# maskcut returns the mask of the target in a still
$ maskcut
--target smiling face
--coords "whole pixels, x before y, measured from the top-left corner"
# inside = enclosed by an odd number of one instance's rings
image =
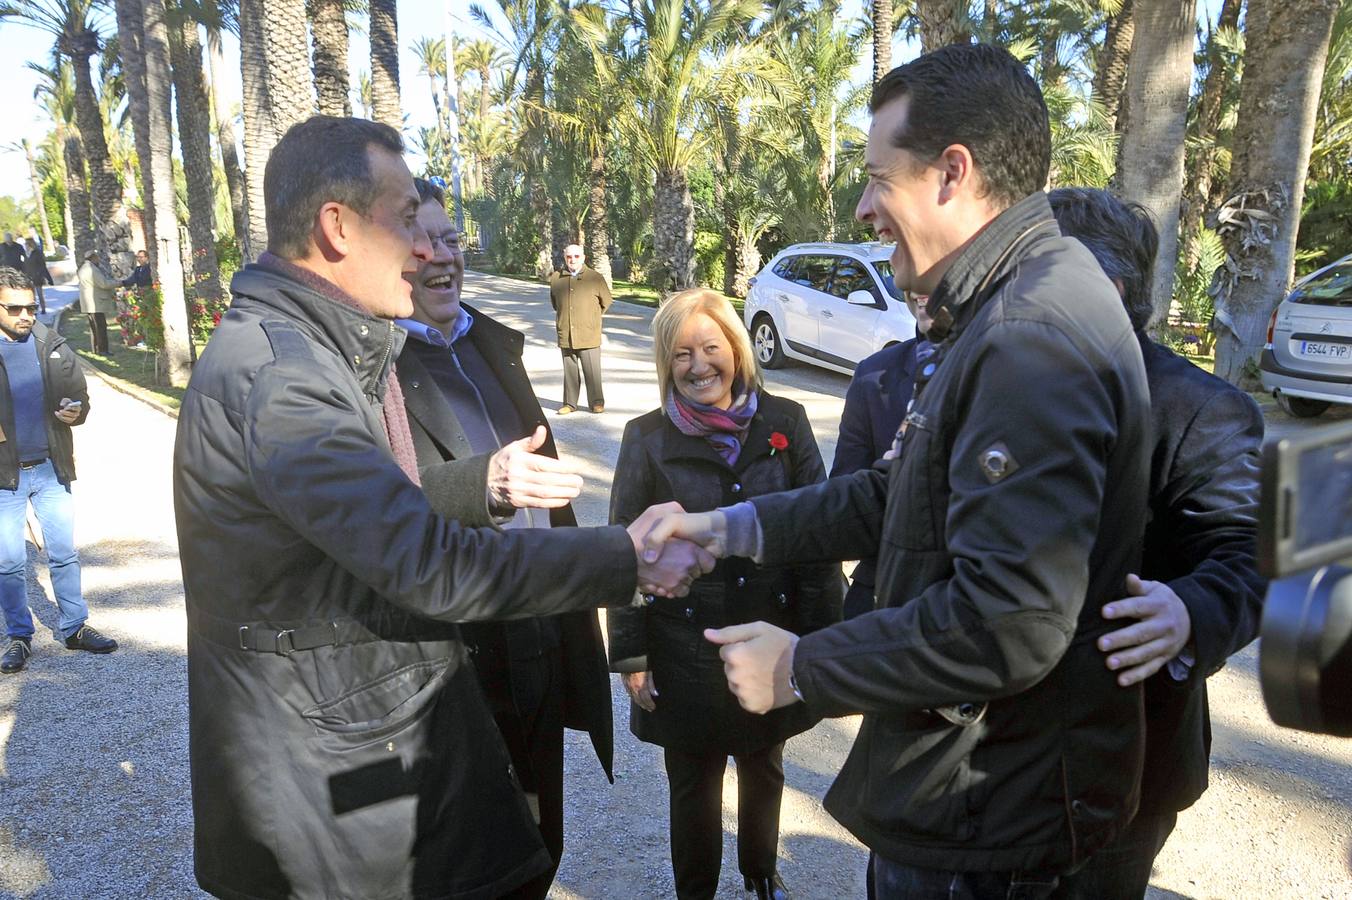
[[[403,275],[412,287],[413,319],[448,333],[459,316],[464,267],[464,260],[457,233],[443,206],[433,199],[420,205],[417,215],[417,222],[426,232],[430,240],[432,252],[428,259],[418,261],[417,271]]]
[[[346,256],[343,261],[342,287],[373,315],[387,318],[408,317],[413,313],[411,280],[406,280],[403,274],[416,272],[419,262],[432,256],[426,233],[418,222],[419,199],[407,166],[399,155],[373,146],[368,149],[372,176],[377,186],[374,199],[365,215],[349,209],[352,214],[344,217]]]
[[[713,318],[701,311],[689,317],[679,331],[673,349],[671,372],[673,383],[682,396],[692,401],[724,409],[731,407],[733,396],[733,385],[737,369],[735,356],[730,343],[720,326]]]
[[[905,125],[910,98],[903,96],[886,104],[873,117],[865,152],[865,165],[868,181],[856,210],[856,218],[872,226],[880,240],[896,243],[891,260],[898,289],[928,294],[932,292],[942,274],[937,268],[953,248],[943,241],[942,214],[944,210],[943,173],[938,167],[923,162],[910,151],[893,145],[893,136]]]

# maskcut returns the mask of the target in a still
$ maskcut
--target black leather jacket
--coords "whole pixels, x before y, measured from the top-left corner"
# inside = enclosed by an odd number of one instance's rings
[[[202,887],[222,897],[493,898],[551,866],[452,622],[539,615],[631,600],[636,580],[633,546],[622,528],[497,531],[467,529],[438,516],[394,461],[380,421],[387,374],[404,334],[390,323],[341,305],[287,278],[250,265],[233,279],[234,302],[197,364],[183,402],[175,451],[175,502],[188,617],[189,714],[196,873]]]
[[[911,411],[900,457],[885,472],[873,468],[795,493],[753,500],[764,534],[764,560],[843,558],[878,548],[878,610],[802,638],[795,654],[794,675],[811,711],[824,715],[865,714],[857,741],[824,806],[870,848],[897,862],[931,869],[1068,871],[1113,837],[1135,812],[1141,774],[1142,691],[1118,687],[1093,641],[1111,626],[1099,608],[1122,595],[1126,575],[1138,566],[1148,477],[1148,396],[1140,349],[1114,288],[1084,246],[1061,236],[1044,194],[1020,201],[989,224],[958,257],[930,299],[930,308],[948,310],[954,319],[941,365]]]
[[[63,337],[36,321],[29,341],[34,341],[43,381],[45,420],[50,460],[61,484],[69,485],[76,477],[71,427],[59,421],[54,415],[62,398],[81,401],[82,408],[74,424],[79,426],[88,418],[89,404],[86,381],[78,359]],[[13,440],[0,441],[0,486],[14,491],[18,484],[19,462],[17,442]],[[0,427],[5,435],[15,435],[14,409],[7,373],[0,363]]]

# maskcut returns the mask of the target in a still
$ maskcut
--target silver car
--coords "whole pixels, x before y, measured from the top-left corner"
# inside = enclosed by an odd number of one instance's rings
[[[893,247],[879,244],[810,243],[794,245],[778,253],[751,282],[743,313],[760,365],[771,369],[780,367],[789,358],[850,374],[861,360],[884,347],[914,338],[916,322],[893,285],[890,257]]]
[[[1268,340],[1260,360],[1261,380],[1264,388],[1272,392],[1283,410],[1296,417],[1320,416],[1332,403],[1352,404],[1352,254],[1301,279],[1274,312],[1269,324]]]

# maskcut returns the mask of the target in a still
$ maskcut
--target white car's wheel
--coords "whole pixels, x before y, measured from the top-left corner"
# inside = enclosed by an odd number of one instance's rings
[[[781,344],[780,336],[770,316],[762,314],[754,320],[752,330],[752,340],[755,354],[758,361],[763,368],[774,369],[782,367],[786,360]]]
[[[1331,406],[1331,402],[1290,395],[1278,391],[1276,398],[1279,407],[1289,415],[1300,418],[1310,418],[1319,416]]]

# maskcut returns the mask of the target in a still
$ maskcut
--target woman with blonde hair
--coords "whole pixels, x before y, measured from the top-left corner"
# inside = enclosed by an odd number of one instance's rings
[[[670,791],[671,849],[677,896],[683,900],[706,900],[716,895],[722,856],[722,783],[728,755],[735,759],[738,788],[737,861],[750,897],[788,897],[775,870],[783,778],[782,753],[785,740],[815,723],[801,703],[760,716],[743,711],[727,687],[718,647],[703,638],[702,630],[764,620],[802,635],[840,619],[841,575],[837,564],[762,568],[745,559],[726,559],[696,581],[686,599],[645,598],[647,605],[608,612],[611,670],[619,672],[631,699],[631,731],[641,740],[662,746]],[[690,511],[705,511],[760,495],[824,481],[826,471],[802,405],[767,394],[746,332],[727,299],[709,290],[692,290],[675,295],[658,311],[652,325],[661,407],[626,424],[611,494],[611,523],[629,523],[651,504],[674,500]]]

